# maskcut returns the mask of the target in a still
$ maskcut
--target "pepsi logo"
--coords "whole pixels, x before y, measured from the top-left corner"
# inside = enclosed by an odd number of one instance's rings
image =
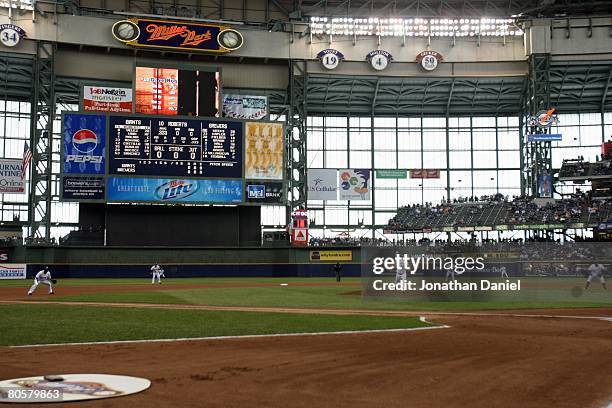
[[[74,149],[83,154],[88,154],[94,151],[98,144],[98,138],[95,132],[88,129],[81,129],[74,133],[72,138],[72,142]]]

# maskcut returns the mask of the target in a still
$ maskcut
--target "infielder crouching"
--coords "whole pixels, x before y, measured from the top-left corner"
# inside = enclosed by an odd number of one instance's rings
[[[589,288],[593,280],[599,279],[601,284],[604,289],[608,289],[607,288],[604,276],[604,272],[606,268],[600,263],[597,262],[590,265],[588,269],[588,276],[587,281],[585,285],[585,290]]]
[[[41,270],[36,274],[34,279],[34,283],[28,291],[28,295],[32,295],[36,290],[39,284],[43,284],[48,285],[49,289],[49,294],[54,294],[52,281],[51,274],[47,265],[43,270]]]

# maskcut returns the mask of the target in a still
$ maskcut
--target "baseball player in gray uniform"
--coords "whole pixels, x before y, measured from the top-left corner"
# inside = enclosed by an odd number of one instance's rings
[[[585,289],[589,288],[593,279],[599,279],[604,289],[608,289],[607,288],[604,276],[604,272],[606,268],[600,263],[594,263],[589,266],[588,271],[589,275],[586,282]]]
[[[396,266],[396,270],[395,283],[398,283],[403,281],[407,279],[407,273],[406,266],[404,260],[400,258],[400,259]],[[400,254],[396,254],[397,257]]]

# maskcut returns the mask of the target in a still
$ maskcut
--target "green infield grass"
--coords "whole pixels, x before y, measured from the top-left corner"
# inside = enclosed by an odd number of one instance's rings
[[[429,326],[417,317],[330,315],[217,311],[103,307],[85,307],[47,304],[20,304],[18,305],[0,305],[0,342],[1,346],[130,340],[186,338],[202,337],[349,331],[396,329],[403,329]]]

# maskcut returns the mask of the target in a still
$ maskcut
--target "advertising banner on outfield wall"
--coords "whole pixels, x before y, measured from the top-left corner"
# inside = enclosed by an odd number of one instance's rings
[[[82,110],[86,112],[102,112],[125,113],[132,113],[132,89],[130,88],[85,85],[83,89],[83,93]]]
[[[310,261],[333,262],[337,262],[341,261],[346,262],[352,262],[352,250],[321,250],[319,251],[310,251]]]
[[[239,180],[212,180],[143,178],[130,178],[108,177],[108,201],[130,202],[135,201],[171,203],[175,202],[188,203],[241,203],[243,198],[243,182]]]
[[[371,199],[371,171],[368,169],[339,169],[339,200],[364,200],[366,201]]]
[[[231,94],[227,94],[223,96],[222,112],[224,117],[240,119],[258,120],[265,119],[268,114],[268,101],[267,96],[243,95]]]
[[[308,200],[338,200],[338,184],[337,169],[308,169],[307,174],[307,184]]]
[[[0,264],[0,280],[17,279],[26,279],[26,264]]]
[[[23,175],[23,161],[20,159],[0,159],[0,193],[25,194],[25,181]]]

